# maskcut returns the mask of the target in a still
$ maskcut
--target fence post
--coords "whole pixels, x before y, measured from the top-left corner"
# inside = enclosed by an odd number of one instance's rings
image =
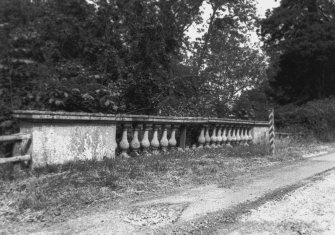
[[[274,108],[270,109],[269,114],[269,138],[271,154],[274,155],[275,155],[275,134],[274,117],[274,109],[272,109]]]

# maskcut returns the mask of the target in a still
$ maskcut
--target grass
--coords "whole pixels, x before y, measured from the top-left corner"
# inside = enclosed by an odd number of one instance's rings
[[[225,148],[215,149],[206,149],[184,152],[170,152],[166,154],[151,156],[143,156],[127,159],[116,158],[115,160],[107,159],[101,162],[91,161],[79,162],[56,166],[48,166],[44,168],[28,171],[12,180],[7,179],[3,169],[0,184],[0,218],[12,221],[44,221],[59,215],[67,210],[73,211],[94,203],[115,201],[157,193],[171,192],[182,188],[215,183],[225,186],[229,186],[236,176],[284,161],[301,159],[301,155],[296,153],[297,148],[292,151],[293,148],[288,148],[289,143],[282,142],[277,148],[278,154],[274,156],[269,156],[269,152],[266,146],[257,145],[248,147],[238,146],[232,149]]]

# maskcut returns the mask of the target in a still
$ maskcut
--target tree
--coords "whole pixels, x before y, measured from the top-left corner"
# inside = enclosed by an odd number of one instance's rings
[[[218,102],[226,104],[232,103],[243,91],[254,88],[264,81],[265,77],[266,59],[262,53],[249,45],[250,41],[247,31],[251,29],[244,25],[242,19],[235,17],[235,20],[231,20],[231,16],[225,16],[225,18],[220,19],[216,19],[216,23],[213,27],[213,32],[208,45],[209,50],[206,57],[206,66],[202,71],[200,75],[206,77],[208,89],[212,96],[216,98]],[[243,13],[240,17],[244,17]]]
[[[242,0],[140,0],[125,1],[121,0],[96,0],[92,1],[80,0],[2,0],[0,4],[0,30],[4,31],[0,36],[0,48],[5,48],[1,53],[0,66],[1,78],[0,96],[4,101],[1,105],[7,107],[11,100],[14,108],[116,113],[162,114],[175,115],[216,115],[216,107],[218,103],[226,102],[248,87],[256,84],[261,78],[262,69],[252,70],[263,65],[261,55],[246,45],[249,38],[243,35],[255,24],[255,13],[254,2]],[[192,24],[199,24],[206,20],[202,18],[201,7],[204,3],[209,4],[213,12],[206,33],[193,44],[185,33]]]
[[[266,94],[266,89],[267,85],[265,81],[263,83],[256,87],[256,88],[248,90],[241,94],[236,101],[233,106],[232,111],[233,115],[240,118],[244,118],[260,120],[268,120],[268,111],[271,106],[271,105]]]
[[[141,1],[128,1],[130,2],[119,1],[119,9],[123,18],[123,33],[128,36],[125,39],[125,44],[128,50],[126,60],[128,65],[127,78],[123,80],[129,84],[124,96],[125,102],[129,107],[128,109],[133,112],[139,109],[143,114],[143,108],[150,112],[157,112],[156,106],[161,103],[164,97],[172,90],[173,84],[172,66],[173,62],[178,61],[180,56],[181,43],[187,40],[185,33],[186,28],[191,24],[193,19],[198,17],[201,1],[179,1],[175,0],[169,1],[151,1],[153,0]]]
[[[193,43],[187,45],[188,52],[184,55],[185,57],[183,66],[186,67],[181,71],[177,69],[175,73],[176,84],[184,84],[188,83],[188,91],[173,93],[165,98],[164,104],[177,107],[175,113],[172,107],[165,108],[165,113],[173,113],[176,115],[208,115],[217,116],[218,105],[222,111],[222,106],[231,106],[233,101],[245,90],[251,89],[256,86],[265,79],[265,71],[266,65],[265,56],[251,46],[249,34],[255,27],[257,22],[255,1],[228,0],[209,0],[205,2],[206,7],[212,11],[205,27],[199,29],[205,33]],[[204,20],[196,23],[202,25]]]
[[[197,16],[202,1],[163,1],[141,0],[127,1],[119,0],[115,1],[97,0],[92,5],[85,0],[54,1],[24,0],[3,0],[1,4],[0,20],[1,28],[4,32],[0,46],[7,49],[3,51],[0,69],[2,73],[1,82],[1,94],[7,101],[11,96],[17,103],[13,104],[13,108],[27,108],[98,112],[127,112],[145,108],[149,112],[154,112],[159,98],[169,91],[170,65],[173,58],[178,58],[182,41],[185,41],[185,30]],[[19,62],[25,65],[15,65]]]
[[[271,57],[270,68],[268,72],[270,79],[271,95],[275,100],[281,104],[293,103],[300,104],[313,99],[320,99],[334,94],[335,88],[335,69],[333,65],[335,61],[335,2],[328,0],[302,0],[296,1],[282,0],[280,6],[267,14],[267,18],[261,22],[261,35],[263,39],[265,49]]]
[[[95,67],[97,63],[87,52],[94,44],[89,41],[92,37],[94,27],[90,27],[92,16],[95,12],[94,7],[83,0],[59,1],[41,1],[15,0],[13,1],[2,1],[1,14],[1,20],[5,33],[5,40],[1,42],[7,48],[0,62],[2,66],[1,89],[5,101],[11,99],[13,108],[38,109],[56,109],[90,111],[107,111],[113,107],[111,99],[113,95],[106,88],[106,84],[91,76],[97,73]],[[93,62],[89,66],[89,60]]]

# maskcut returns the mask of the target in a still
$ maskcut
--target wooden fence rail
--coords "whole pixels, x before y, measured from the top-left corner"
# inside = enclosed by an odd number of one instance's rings
[[[6,135],[0,136],[0,142],[6,142],[19,141],[29,139],[31,139],[31,134],[14,134],[12,135]]]
[[[11,163],[13,163],[23,161],[29,161],[31,160],[31,156],[29,155],[26,155],[22,156],[16,156],[8,158],[0,158],[0,164]]]
[[[14,142],[14,146],[12,152],[12,157],[4,158],[0,158],[0,164],[11,163],[25,162],[28,163],[31,159],[31,155],[27,153],[32,138],[31,134],[15,134],[11,135],[6,135],[0,136],[0,143],[3,142]]]
[[[296,133],[280,132],[275,132],[275,137],[278,139],[289,138],[303,136],[303,133]]]

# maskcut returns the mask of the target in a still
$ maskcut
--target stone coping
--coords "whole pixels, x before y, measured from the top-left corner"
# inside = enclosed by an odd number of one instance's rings
[[[268,126],[268,122],[262,121],[255,121],[235,119],[218,118],[196,117],[186,117],[164,116],[135,115],[119,114],[113,115],[115,114],[92,113],[76,112],[46,111],[24,110],[17,110],[13,112],[13,116],[17,119],[21,121],[36,122],[74,122],[117,123],[142,123],[175,124],[233,124],[259,126]]]

